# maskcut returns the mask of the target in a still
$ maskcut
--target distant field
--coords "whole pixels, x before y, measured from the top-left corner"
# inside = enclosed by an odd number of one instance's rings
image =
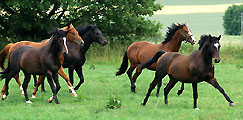
[[[170,15],[155,15],[151,17],[151,20],[160,21],[163,25],[162,33],[164,36],[167,30],[167,27],[171,26],[172,23],[182,23],[180,24],[186,23],[189,27],[191,30],[193,34],[217,34],[223,34],[224,32],[224,30],[222,24],[223,23],[222,16],[225,14],[221,13],[197,13],[193,14],[188,14]]]
[[[209,5],[222,4],[226,4],[239,3],[243,3],[242,0],[156,0],[156,2],[164,5]]]
[[[137,88],[136,94],[130,93],[130,82],[125,74],[119,77],[115,77],[116,68],[120,65],[120,61],[114,64],[109,63],[107,64],[100,64],[87,61],[87,64],[84,65],[84,72],[85,82],[77,92],[79,96],[74,99],[68,91],[68,87],[62,78],[60,78],[61,87],[62,87],[58,96],[60,101],[60,105],[56,105],[55,103],[48,103],[47,100],[51,95],[51,91],[49,85],[45,81],[46,85],[47,93],[37,92],[37,99],[31,99],[33,103],[32,105],[25,103],[24,97],[20,95],[20,91],[14,79],[11,80],[9,94],[8,98],[4,101],[0,100],[0,120],[41,120],[45,119],[56,120],[64,119],[73,120],[79,119],[80,120],[147,120],[159,120],[163,119],[172,120],[208,120],[217,119],[224,120],[243,119],[243,95],[242,97],[243,89],[243,69],[237,69],[235,64],[226,64],[220,63],[215,66],[215,75],[219,83],[225,90],[232,100],[236,102],[236,107],[230,107],[222,95],[210,85],[206,83],[199,83],[198,88],[199,97],[198,102],[199,111],[193,110],[193,101],[191,84],[186,84],[184,92],[179,98],[176,93],[182,83],[178,83],[171,91],[168,98],[169,102],[168,106],[164,105],[163,89],[168,82],[168,78],[164,79],[161,91],[161,95],[159,98],[155,97],[155,89],[152,93],[147,105],[144,107],[140,105],[144,98],[150,83],[154,77],[154,73],[145,69],[136,82]],[[105,108],[105,107],[109,100],[114,97],[117,98],[121,101],[122,107],[119,109],[110,110]],[[33,89],[33,82],[32,79],[27,91],[30,96]],[[78,77],[75,73],[75,85],[78,81]],[[19,77],[23,82],[23,74]],[[0,88],[3,85],[4,81],[1,81]],[[91,66],[95,66],[95,69],[90,69]]]

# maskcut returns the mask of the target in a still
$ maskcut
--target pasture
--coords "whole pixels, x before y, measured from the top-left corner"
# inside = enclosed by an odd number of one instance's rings
[[[92,63],[87,61],[87,64],[84,65],[84,70],[85,82],[77,92],[79,96],[76,98],[72,97],[64,80],[60,78],[61,89],[58,95],[60,103],[59,105],[52,103],[48,103],[47,100],[51,95],[51,90],[48,84],[46,84],[47,93],[37,92],[37,99],[31,99],[34,104],[26,104],[24,97],[20,95],[21,93],[14,79],[10,83],[10,94],[5,101],[0,101],[0,120],[9,119],[27,120],[30,119],[105,119],[151,119],[218,119],[240,119],[243,117],[242,108],[243,99],[242,94],[242,75],[243,69],[238,69],[235,64],[224,64],[220,63],[215,65],[216,77],[220,85],[224,88],[226,92],[237,105],[234,107],[229,107],[228,104],[222,95],[210,85],[206,83],[199,83],[198,88],[199,97],[198,102],[199,112],[193,109],[192,89],[191,84],[185,84],[185,89],[181,96],[178,97],[176,93],[182,83],[178,83],[172,90],[169,95],[169,106],[164,105],[163,95],[163,88],[161,91],[161,95],[157,98],[154,91],[152,93],[147,105],[144,107],[140,105],[144,98],[147,91],[148,87],[154,76],[154,73],[145,69],[138,79],[136,85],[138,86],[135,94],[131,93],[130,88],[130,82],[125,74],[119,77],[115,76],[116,69],[119,65],[119,63],[108,64],[106,63]],[[106,109],[106,105],[111,98],[116,98],[121,101],[122,106],[118,109]],[[28,89],[29,96],[33,88],[33,80],[31,80]],[[166,77],[163,82],[162,88],[168,83],[168,78]],[[77,74],[75,77],[75,84],[78,80]],[[23,75],[19,78],[23,81]]]

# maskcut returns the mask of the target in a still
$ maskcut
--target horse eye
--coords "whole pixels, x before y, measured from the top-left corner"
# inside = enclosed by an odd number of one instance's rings
[[[188,31],[183,31],[186,33],[188,33]]]
[[[75,35],[75,33],[72,33],[72,35]]]

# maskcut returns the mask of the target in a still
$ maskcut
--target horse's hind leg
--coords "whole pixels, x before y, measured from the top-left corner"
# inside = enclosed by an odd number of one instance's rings
[[[6,77],[4,86],[3,87],[1,91],[2,100],[6,99],[7,95],[9,94],[8,90],[9,86],[8,88],[9,82],[15,75],[19,73],[19,71],[15,72],[14,71],[10,71],[9,75]]]
[[[19,72],[18,74],[14,76],[14,77],[16,81],[20,87],[22,97],[23,95],[24,97],[24,93],[22,85],[19,78]]]
[[[30,80],[31,76],[31,74],[24,73],[25,76],[23,84],[24,95],[26,100],[26,103],[33,103],[29,100],[28,96],[27,91],[28,84]]]
[[[135,89],[136,87],[132,78],[132,73],[136,67],[136,65],[132,64],[131,65],[129,69],[128,68],[127,74],[130,80],[131,84],[131,91],[135,93]]]
[[[32,93],[32,98],[36,98],[36,92],[38,91],[38,87],[44,82],[45,76],[46,75],[40,75],[36,84],[35,88]]]
[[[156,72],[155,74],[155,78],[154,79],[150,85],[147,93],[143,103],[141,104],[144,106],[145,106],[152,91],[159,82],[162,81],[162,77],[163,78],[168,74],[161,74]]]
[[[74,90],[78,90],[81,85],[84,81],[84,79],[82,71],[82,67],[76,67],[75,70],[78,75],[80,79],[79,83],[78,84],[74,89]]]
[[[235,104],[228,96],[225,92],[223,88],[221,88],[216,79],[217,78],[212,78],[212,79],[208,81],[206,81],[217,89],[223,94],[225,98],[229,103],[230,106],[235,106]]]
[[[162,81],[159,81],[158,85],[157,83],[157,91],[156,96],[159,97],[159,94],[162,83]]]
[[[67,83],[72,94],[72,96],[77,97],[78,96],[73,87],[69,80],[69,79],[64,72],[62,65],[61,67],[58,71],[58,74],[63,78],[64,78]]]
[[[184,83],[182,82],[180,90],[178,90],[177,94],[179,97],[182,93],[184,89]]]
[[[164,89],[164,94],[165,104],[168,104],[168,95],[170,91],[175,85],[178,81],[177,81],[171,76],[170,75],[170,80],[166,87]]]

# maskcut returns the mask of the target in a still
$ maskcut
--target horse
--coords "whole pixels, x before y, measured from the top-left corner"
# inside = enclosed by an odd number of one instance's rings
[[[47,76],[53,95],[53,96],[48,99],[48,101],[52,101],[54,98],[56,104],[60,104],[57,98],[57,94],[60,89],[60,84],[59,84],[57,72],[61,66],[61,62],[59,58],[60,57],[60,53],[64,54],[68,54],[68,51],[66,43],[66,36],[68,32],[66,31],[60,30],[56,30],[56,31],[51,34],[53,34],[51,38],[48,43],[44,46],[39,48],[38,47],[26,46],[22,46],[17,48],[17,49],[10,53],[8,62],[8,66],[4,71],[0,73],[1,74],[1,79],[5,79],[6,90],[7,96],[8,94],[8,85],[10,80],[17,74],[19,74],[20,70],[22,70],[24,74],[25,78],[24,77],[23,88],[24,94],[26,101],[26,103],[33,103],[29,100],[28,96],[27,91],[28,84],[32,75],[43,75]],[[54,81],[56,85],[56,89],[53,82]]]
[[[64,57],[64,62],[62,66],[59,71],[63,71],[63,67],[66,68],[68,68],[69,78],[63,78],[69,80],[70,78],[70,82],[73,86],[73,71],[75,70],[78,75],[80,79],[79,83],[78,84],[74,89],[74,90],[78,90],[81,85],[84,81],[84,79],[82,71],[82,67],[84,64],[86,60],[85,57],[85,55],[88,50],[90,46],[93,42],[96,42],[103,46],[104,46],[107,44],[107,40],[106,39],[103,35],[101,31],[99,29],[96,24],[92,25],[93,24],[84,24],[79,26],[75,29],[79,32],[78,33],[84,41],[84,46],[82,47],[78,46],[78,45],[71,42],[67,42],[67,45],[69,49],[69,54]],[[38,91],[38,87],[42,84],[44,83],[44,78],[39,78],[36,86],[34,90],[33,89],[32,97],[35,98],[36,96],[36,92]],[[60,76],[65,76],[65,72],[61,72],[64,73]]]
[[[131,91],[135,93],[135,88],[136,88],[135,84],[137,77],[141,74],[140,65],[146,62],[155,55],[156,52],[160,50],[164,50],[168,52],[178,52],[180,48],[182,41],[185,41],[190,43],[193,45],[196,41],[189,28],[184,23],[183,25],[179,24],[177,25],[173,23],[171,27],[168,27],[168,32],[167,30],[165,41],[159,44],[155,44],[151,43],[145,41],[135,42],[128,47],[123,57],[123,60],[118,72],[116,72],[116,76],[117,76],[121,75],[127,71],[127,75],[130,80],[131,84]],[[148,67],[149,70],[155,71],[157,66],[156,63],[155,63]],[[158,97],[161,84],[159,82],[156,97],[157,95]],[[128,65],[128,59],[130,63],[130,67],[128,70],[127,69]],[[132,74],[135,68],[136,68],[136,71],[132,78]]]
[[[170,91],[178,81],[182,82],[183,83],[192,83],[193,93],[193,97],[194,101],[193,108],[195,109],[199,109],[197,106],[197,100],[198,96],[197,89],[197,84],[204,81],[210,84],[221,92],[229,103],[230,106],[235,106],[235,104],[228,96],[225,92],[224,90],[219,84],[214,76],[214,66],[212,61],[214,57],[214,63],[219,63],[220,61],[220,56],[219,52],[221,46],[219,42],[221,35],[218,37],[213,36],[209,35],[202,35],[199,42],[198,41],[199,46],[199,50],[187,56],[188,55],[183,55],[177,52],[166,52],[162,51],[162,55],[161,57],[158,55],[153,57],[153,59],[158,59],[156,71],[154,79],[151,83],[143,103],[141,105],[145,106],[152,91],[159,82],[162,82],[162,79],[167,75],[168,75],[170,79],[168,84],[167,85],[164,89],[164,96],[165,104],[168,104],[168,95]],[[148,61],[145,65],[153,62]]]
[[[8,55],[12,52],[17,48],[21,46],[27,46],[25,45],[36,47],[42,47],[46,45],[50,40],[51,39],[46,39],[41,42],[37,42],[25,41],[18,42],[13,44],[13,43],[8,44],[0,53],[0,65],[2,69],[5,69],[4,63]],[[79,46],[83,46],[84,45],[84,41],[82,39],[78,34],[78,33],[74,27],[71,23],[69,23],[64,27],[60,29],[63,30],[68,31],[67,36],[68,41],[72,42],[79,45]],[[19,79],[19,75],[18,74],[14,77],[16,80],[16,81],[20,87],[21,92],[22,90],[22,95],[24,95],[24,92],[21,83]],[[70,90],[74,91],[72,92],[73,96],[76,96],[76,92],[73,90],[72,90],[73,88],[70,82],[69,81],[66,81],[69,85]],[[2,91],[2,95],[1,93],[2,99],[6,99],[2,96],[4,95],[6,96],[4,92],[5,92],[5,84],[4,86],[1,91]],[[61,53],[60,56],[61,63],[63,63],[64,59],[63,55]],[[36,77],[34,77],[34,81],[35,81],[34,85],[36,86]],[[62,76],[65,78],[67,78],[67,76]],[[45,91],[43,88],[42,91]],[[45,86],[41,87],[44,88],[44,87]],[[64,73],[59,73],[62,74]],[[61,72],[63,72],[62,70]],[[41,77],[43,77],[42,75]]]

